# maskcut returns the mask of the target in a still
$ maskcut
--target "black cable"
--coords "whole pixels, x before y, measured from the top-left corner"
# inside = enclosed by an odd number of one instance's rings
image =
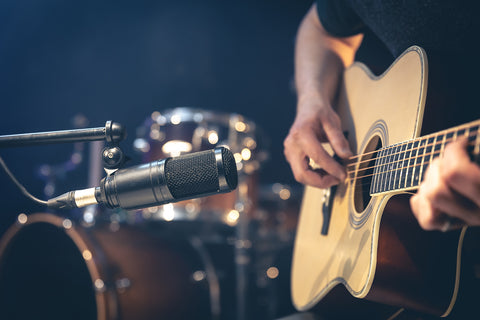
[[[3,169],[7,175],[20,190],[26,197],[39,204],[47,206],[47,201],[42,200],[37,198],[28,192],[24,186],[19,182],[8,168],[4,161],[2,157],[0,155],[0,164]]]

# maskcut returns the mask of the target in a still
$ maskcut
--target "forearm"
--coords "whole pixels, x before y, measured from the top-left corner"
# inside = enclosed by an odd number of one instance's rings
[[[291,167],[296,180],[301,183],[321,188],[325,188],[337,184],[345,179],[346,175],[345,168],[326,151],[321,143],[329,143],[334,151],[340,158],[347,159],[352,155],[349,145],[341,129],[341,120],[332,107],[333,99],[336,93],[339,81],[345,67],[352,63],[363,36],[359,35],[346,38],[334,38],[325,31],[318,18],[316,7],[312,6],[300,25],[295,48],[295,81],[298,99],[296,117],[284,142],[284,154]],[[310,162],[315,163],[321,171],[311,169]]]
[[[335,38],[328,34],[322,26],[317,14],[315,4],[307,14],[300,25],[296,40],[295,51],[295,84],[299,101],[305,98],[315,98],[330,104],[336,91],[339,79],[345,68],[353,62],[356,52],[364,36],[360,35],[344,38]]]

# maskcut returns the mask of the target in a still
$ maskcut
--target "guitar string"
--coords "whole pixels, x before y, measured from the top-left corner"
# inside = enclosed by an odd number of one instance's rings
[[[411,160],[417,159],[421,160],[423,158],[430,157],[433,155],[439,155],[444,153],[443,147],[454,139],[446,140],[432,145],[428,144],[394,153],[389,154],[385,156],[375,157],[370,158],[354,163],[347,165],[347,173],[354,172],[359,172],[376,169],[377,168],[389,168],[394,166],[396,170],[405,168],[402,164],[411,162]],[[372,166],[367,166],[356,169],[357,165],[368,164],[374,161],[376,163]],[[470,141],[467,144],[467,148],[473,147],[474,148],[480,146]],[[376,173],[383,173],[386,171],[379,171]],[[442,147],[441,149],[437,149],[438,145]],[[381,160],[385,160],[384,159],[388,160],[382,163]],[[380,153],[380,149],[378,153]]]
[[[447,135],[450,133],[452,133],[468,129],[469,129],[470,134],[472,132],[470,129],[476,126],[480,126],[480,119],[461,125],[457,127],[444,130],[429,134],[425,136],[406,141],[398,145],[406,144],[417,141],[424,140],[428,138],[431,138],[442,134]],[[363,153],[365,154],[352,156],[351,159],[353,159],[361,157],[365,155],[368,155],[369,153]],[[480,134],[480,128],[477,128],[477,130]],[[376,151],[372,151],[371,153],[375,152]]]
[[[421,155],[416,155],[412,157],[405,157],[402,159],[398,159],[394,161],[387,163],[364,167],[357,170],[347,170],[348,175],[357,173],[357,175],[361,175],[364,172],[378,168],[382,168],[375,172],[370,175],[378,175],[387,173],[395,171],[405,170],[409,168],[422,165],[415,161],[412,165],[410,160],[421,160],[423,157],[423,163],[427,162],[428,163],[439,155],[443,154],[444,150],[438,150],[432,149],[431,151],[425,152]],[[469,143],[466,147],[474,147],[478,145]],[[375,161],[377,158],[372,158],[367,162]],[[409,165],[404,166],[405,162]],[[363,161],[364,164],[368,161]],[[363,175],[364,177],[369,175]],[[476,155],[476,153],[472,153]]]
[[[421,149],[425,150],[432,146],[432,151],[418,155],[418,151],[414,157],[399,159],[388,165],[384,164],[374,165],[374,166],[362,168],[357,171],[353,170],[347,170],[348,177],[347,180],[352,181],[363,179],[374,175],[387,174],[396,171],[407,169],[415,167],[419,168],[429,164],[434,158],[434,156],[443,152],[443,148],[440,150],[435,150],[435,147],[439,145],[444,145],[461,137],[466,137],[468,140],[467,147],[473,146],[476,150],[478,147],[480,128],[477,128],[476,131],[469,130],[479,124],[480,126],[480,120],[477,120],[470,123],[450,129],[445,130],[416,139],[404,142],[397,145],[386,147],[386,148],[350,157],[346,162],[350,162],[347,167],[355,166],[359,164],[373,161],[377,162],[377,160],[390,157],[391,158],[409,151],[411,155],[417,150]],[[422,156],[424,159],[423,163],[415,163],[411,165],[366,175],[358,175],[355,179],[355,172],[360,172],[384,166],[388,168],[393,164],[417,159]],[[397,152],[380,157],[376,157],[381,150],[386,150],[389,148],[397,148],[411,143],[413,147],[414,142],[418,142],[418,146],[409,150],[401,150]],[[372,157],[361,161],[353,162],[351,161],[363,157],[367,155],[372,155]],[[432,138],[434,138],[432,143],[424,145],[420,145],[422,141],[427,141]],[[406,184],[410,178],[413,182],[413,176],[405,177],[405,182]],[[467,130],[459,136],[457,136],[459,131],[465,129],[469,129]],[[368,183],[363,183],[359,186],[371,185],[371,181]],[[446,135],[451,133],[454,135],[450,138],[446,138]],[[441,141],[437,141],[439,136],[442,136]],[[394,185],[396,185],[397,180],[394,178]],[[475,138],[476,141],[471,141],[470,138]],[[414,186],[408,186],[409,188]],[[473,154],[478,155],[478,153]],[[423,176],[419,178],[420,180]]]
[[[420,174],[416,179],[414,174],[407,174],[408,170],[405,174],[405,178],[399,177],[400,178],[395,177],[389,181],[380,181],[380,183],[385,184],[386,189],[379,192],[389,191],[397,189],[405,189],[416,188],[423,180],[424,174],[423,170],[420,177]],[[349,177],[345,182],[350,182],[359,180],[373,176],[374,174],[359,176],[355,177],[354,173],[353,176]],[[417,164],[407,167],[408,168],[416,167],[417,169],[425,166],[430,163],[431,159],[424,161],[424,163]],[[363,183],[357,183],[357,186],[364,187],[370,187],[372,184],[372,180],[367,181],[369,182]],[[387,174],[399,170],[393,170],[382,172]],[[354,194],[360,194],[364,191],[360,190]],[[480,153],[475,153],[475,155],[479,155]],[[386,183],[390,183],[387,186]],[[393,186],[391,187],[393,181]],[[399,186],[402,185],[402,187]]]
[[[395,171],[397,172],[401,170],[406,170],[405,175],[405,181],[405,185],[409,179],[413,181],[413,176],[409,175],[407,178],[408,168],[419,168],[429,164],[433,160],[435,155],[439,155],[444,151],[438,151],[432,150],[432,151],[423,155],[424,159],[423,163],[415,163],[411,165],[384,171],[373,173],[372,174],[358,175],[355,178],[355,172],[359,172],[364,171],[368,169],[372,169],[377,167],[381,167],[382,165],[365,168],[357,171],[353,170],[346,172],[349,176],[345,181],[353,181],[371,177],[375,175],[379,176],[382,174],[386,174],[391,173]],[[395,162],[401,162],[408,161],[417,157],[411,157],[413,158],[404,159]],[[363,183],[359,186],[370,186],[371,182],[367,183]],[[469,143],[468,146],[478,146],[474,143]],[[373,161],[376,159],[374,158],[368,161]],[[396,178],[394,178],[394,182],[397,182]],[[480,153],[475,153],[473,154],[477,155]],[[411,185],[410,188],[415,186]],[[391,167],[390,165],[387,167]]]
[[[412,154],[420,149],[427,150],[430,146],[435,153],[439,150],[435,150],[435,146],[440,146],[448,144],[450,142],[455,141],[459,138],[452,137],[454,138],[448,139],[443,138],[441,142],[434,142],[430,144],[422,145],[419,144],[419,146],[408,150],[401,150],[397,152],[385,155],[378,157],[373,156],[373,157],[360,161],[356,162],[352,162],[347,165],[347,171],[348,173],[356,171],[355,169],[351,170],[349,168],[356,166],[363,163],[368,163],[372,161],[378,162],[378,160],[390,158],[408,153]],[[398,159],[392,162],[389,162],[389,164],[393,164],[410,160],[416,158],[428,156],[432,154],[431,152],[426,153],[424,152],[421,156],[417,152],[415,156],[404,157],[403,159]],[[476,141],[471,141],[470,138],[474,138],[478,139],[476,132],[471,135],[466,136],[469,140],[467,146],[470,147],[477,147]],[[369,167],[361,168],[360,171],[372,169],[386,165],[385,163]],[[376,150],[371,152],[365,154],[372,154],[378,153],[383,150],[387,150],[389,148],[399,147],[395,146],[393,147],[388,147],[384,149]],[[364,157],[364,154],[356,157]],[[350,160],[354,157],[352,157],[347,160]],[[460,136],[464,138],[464,135]]]
[[[399,144],[397,145],[400,146],[407,145],[410,143],[415,143],[416,141],[427,140],[430,138],[438,136],[444,134],[444,135],[448,135],[449,133],[453,133],[456,131],[461,131],[464,129],[470,129],[478,125],[480,126],[480,119],[475,121],[474,121],[457,127],[444,130],[411,140],[406,141]],[[348,159],[349,160],[350,160],[366,156],[373,153],[377,152],[379,150],[376,150],[362,154],[353,156]],[[477,128],[477,131],[480,131],[480,128]],[[393,147],[394,146],[389,146],[385,148]],[[469,133],[471,133],[471,130],[469,130]]]
[[[414,163],[413,165],[405,166],[398,168],[390,169],[392,170],[381,171],[374,173],[366,175],[357,175],[357,179],[365,178],[371,176],[385,174],[395,172],[406,169],[416,167],[418,167],[429,164],[434,158],[433,156],[442,154],[442,151],[431,151],[433,152],[426,153],[423,157],[425,158],[423,162],[424,163]],[[359,170],[357,171],[353,170],[347,172],[348,175],[352,175],[352,177],[355,176],[355,172],[366,171],[364,170]],[[400,160],[399,162],[408,161],[406,160]],[[479,155],[480,153],[474,153],[474,155]],[[375,166],[371,167],[369,168],[371,169],[377,167]],[[410,160],[414,158],[411,158],[407,160]],[[388,167],[392,167],[389,164]],[[470,143],[469,146],[471,146]],[[424,157],[427,156],[427,158]],[[379,167],[381,166],[376,166]]]
[[[363,161],[351,162],[347,164],[347,167],[355,166],[360,163],[367,162],[371,161],[371,159],[383,159],[397,155],[400,155],[409,151],[413,152],[422,148],[435,147],[441,145],[443,145],[456,140],[461,137],[466,137],[470,142],[474,142],[469,138],[476,138],[480,133],[473,132],[467,136],[465,135],[460,136],[456,137],[447,138],[443,137],[442,141],[435,141],[431,143],[423,144],[420,143],[429,139],[415,140],[396,145],[390,146],[370,152],[366,153],[353,157],[352,157],[347,160],[349,161],[355,158],[365,157],[367,155],[378,153],[383,150],[392,150],[395,148],[406,146],[409,144],[412,144],[412,147],[410,149],[399,150],[394,153],[383,155],[378,158],[369,158]],[[417,147],[413,147],[413,146],[417,141],[419,145]]]

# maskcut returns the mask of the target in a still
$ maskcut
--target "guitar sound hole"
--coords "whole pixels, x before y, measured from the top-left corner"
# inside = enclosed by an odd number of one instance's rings
[[[379,136],[374,136],[368,143],[359,160],[355,174],[354,187],[354,202],[355,208],[357,212],[363,212],[369,204],[371,198],[370,193],[370,188],[372,181],[377,152],[382,146],[381,140]]]

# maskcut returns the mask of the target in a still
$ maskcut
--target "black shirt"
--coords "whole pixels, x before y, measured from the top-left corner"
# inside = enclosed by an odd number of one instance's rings
[[[335,0],[317,0],[317,9],[320,20],[326,31],[335,36],[348,36],[360,33],[373,33],[385,46],[394,57],[398,57],[403,51],[412,45],[418,45],[426,50],[429,67],[429,79],[425,119],[428,125],[424,126],[424,133],[434,131],[480,118],[480,107],[476,101],[479,69],[475,43],[478,41],[480,28],[473,2],[439,1],[421,1],[367,0],[363,1]]]

